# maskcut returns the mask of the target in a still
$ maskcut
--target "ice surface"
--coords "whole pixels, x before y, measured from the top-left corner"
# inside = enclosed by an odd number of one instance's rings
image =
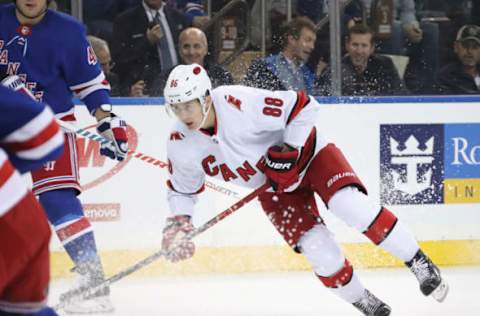
[[[357,310],[332,294],[309,272],[280,272],[282,273],[195,276],[142,278],[131,276],[124,279],[112,286],[112,299],[117,311],[111,315],[126,316],[141,315],[182,316],[324,316],[328,315],[343,316],[361,316]],[[466,267],[462,268],[443,268],[442,271],[450,286],[450,292],[444,303],[439,303],[421,294],[415,277],[405,268],[357,270],[365,286],[391,306],[393,310],[391,315],[400,316],[404,315],[415,316],[427,315],[432,316],[450,316],[454,315],[467,316],[480,315],[480,267]],[[59,294],[69,289],[73,280],[59,280],[51,283],[50,305],[57,304]]]

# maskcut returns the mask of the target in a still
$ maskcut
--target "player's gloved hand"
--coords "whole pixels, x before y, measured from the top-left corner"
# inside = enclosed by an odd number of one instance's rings
[[[280,193],[299,180],[299,172],[297,162],[299,155],[298,149],[290,148],[285,152],[281,146],[276,145],[269,148],[266,155],[265,160],[266,165],[265,174],[272,187],[275,191]]]
[[[190,216],[186,215],[178,215],[173,217],[167,218],[165,227],[163,231],[162,250],[168,253],[165,258],[169,261],[174,262],[174,263],[192,257],[195,251],[195,246],[192,241],[184,239],[186,235],[194,230],[194,226],[192,225]]]
[[[119,117],[112,113],[110,113],[110,116],[104,118],[98,121],[97,127],[97,131],[104,137],[112,141],[111,143],[101,145],[100,154],[107,156],[112,159],[115,159],[120,161],[124,160],[127,155],[128,151],[128,141],[126,129],[127,129],[127,125],[125,121]]]

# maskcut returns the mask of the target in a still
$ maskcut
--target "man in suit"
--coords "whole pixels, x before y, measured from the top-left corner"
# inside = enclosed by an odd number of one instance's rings
[[[112,57],[116,64],[116,71],[119,77],[122,94],[131,95],[134,89],[136,96],[149,95],[153,80],[163,70],[168,69],[178,64],[178,37],[180,32],[190,24],[188,17],[184,14],[169,7],[161,0],[143,0],[140,4],[120,14],[114,21],[112,47]]]

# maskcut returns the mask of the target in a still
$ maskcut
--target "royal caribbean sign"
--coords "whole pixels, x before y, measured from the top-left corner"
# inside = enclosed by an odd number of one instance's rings
[[[429,204],[452,203],[480,203],[480,124],[408,124],[380,125],[380,173],[381,197],[382,203],[391,205],[398,204]]]

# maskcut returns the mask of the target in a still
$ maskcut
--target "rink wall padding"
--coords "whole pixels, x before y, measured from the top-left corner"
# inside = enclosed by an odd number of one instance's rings
[[[480,264],[480,104],[480,97],[451,97],[343,98],[317,98],[323,105],[317,127],[344,152],[374,200],[392,210],[410,229],[425,248],[439,264],[448,265]],[[156,251],[161,243],[161,232],[169,210],[165,199],[167,178],[165,146],[173,120],[165,113],[162,98],[114,98],[114,110],[128,121],[132,154],[126,162],[116,163],[98,155],[98,144],[80,137],[78,141],[81,182],[84,190],[80,198],[95,230],[97,242],[108,273],[112,274]],[[288,248],[264,215],[257,201],[253,201],[198,237],[196,241],[199,250],[194,259],[177,265],[165,264],[162,259],[138,274],[219,273],[308,269],[308,262]],[[318,199],[322,216],[352,262],[363,267],[397,266],[402,264],[385,253],[369,244],[364,236],[338,221]],[[207,190],[201,194],[193,223],[199,226],[251,191],[208,178]],[[51,242],[52,256],[52,276],[57,277],[66,276],[71,265],[55,236]],[[77,106],[78,127],[94,130],[95,123],[83,106]]]
[[[311,270],[310,266],[303,256],[294,252],[287,246],[269,246],[267,247],[230,247],[214,248],[208,247],[200,248],[192,259],[179,263],[173,264],[161,259],[135,272],[134,276],[157,276],[211,274],[232,274],[258,272],[300,271]],[[435,262],[442,266],[475,265],[480,265],[480,241],[423,241],[420,246],[429,254]],[[353,265],[358,268],[403,267],[403,263],[379,248],[366,243],[358,244],[348,244],[341,244],[345,254]],[[115,250],[108,250],[101,253],[107,275],[113,275],[123,270],[154,253],[155,249],[149,250],[131,250],[127,251]],[[72,277],[70,270],[73,266],[65,252],[51,252],[51,272],[52,278],[65,278]]]

